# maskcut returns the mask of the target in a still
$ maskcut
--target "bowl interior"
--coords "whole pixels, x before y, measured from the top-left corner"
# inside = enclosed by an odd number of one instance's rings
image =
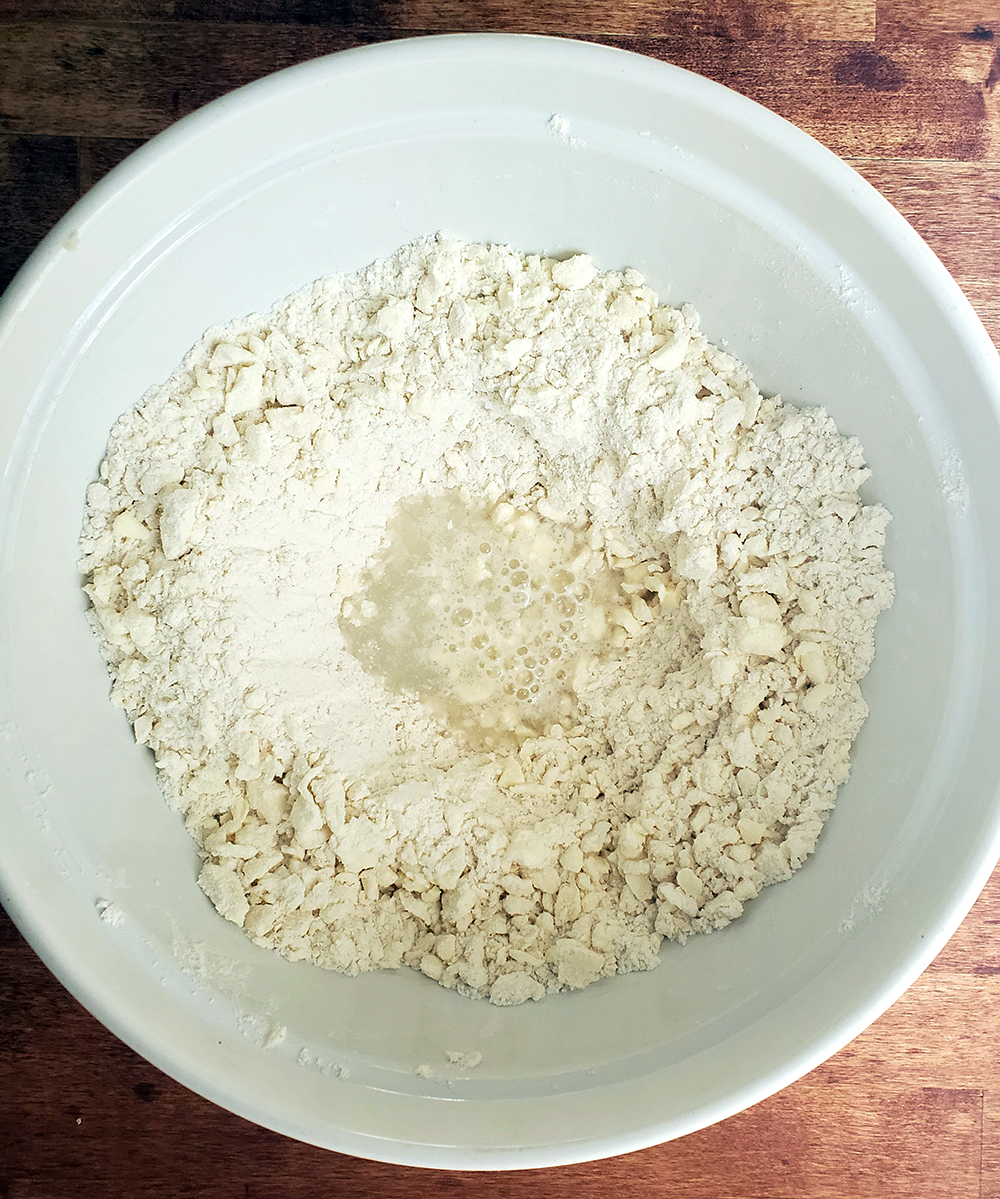
[[[553,1164],[637,1147],[702,1126],[778,1088],[837,1048],[896,996],[955,927],[997,856],[996,766],[982,760],[998,652],[985,601],[997,571],[996,386],[984,335],[940,267],[879,198],[814,143],[747,101],[685,73],[612,51],[543,39],[455,38],[383,46],[299,67],[210,106],[130,160],[67,218],[8,298],[0,348],[5,443],[2,733],[5,901],[61,979],[122,1037],[186,1084],[256,1121],[329,1147],[400,1162],[462,1167]],[[195,846],[159,796],[149,753],[133,745],[124,717],[107,703],[108,677],[87,624],[75,563],[82,504],[115,417],[169,372],[206,327],[263,308],[321,275],[358,268],[415,237],[438,231],[548,253],[587,250],[602,268],[638,267],[664,300],[695,303],[707,334],[750,365],[760,387],[796,403],[826,405],[843,432],[860,438],[873,473],[865,495],[893,512],[885,558],[896,576],[897,602],[878,622],[876,663],[862,687],[872,711],[816,857],[787,884],[767,890],[730,929],[663,950],[659,969],[509,1010],[467,1001],[408,971],[348,978],[269,955],[220,918],[196,886]],[[483,1054],[474,1070],[447,1061],[448,1050]]]

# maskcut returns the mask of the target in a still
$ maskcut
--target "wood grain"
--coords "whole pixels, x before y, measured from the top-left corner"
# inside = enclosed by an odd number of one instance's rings
[[[0,0],[0,287],[72,202],[132,149],[186,112],[269,71],[348,46],[412,33],[494,29],[574,35],[621,46],[693,69],[741,91],[792,120],[844,156],[900,209],[956,277],[1000,346],[1000,19],[996,0],[543,0],[56,0]],[[0,1199],[303,1199],[396,1194],[601,1199],[623,1192],[646,1199],[1000,1199],[1000,873],[996,874],[956,935],[920,980],[869,1030],[807,1077],[744,1114],[679,1141],[612,1161],[550,1171],[488,1176],[399,1169],[326,1153],[253,1126],[195,1096],[126,1049],[60,987],[0,912]]]
[[[944,162],[919,162],[851,159],[851,164],[890,200],[911,222],[920,224],[922,236],[937,248],[944,264],[953,275],[969,280],[986,281],[1000,277],[1000,239],[994,233],[1000,226],[1000,164]],[[962,205],[949,202],[956,194],[965,197]]]
[[[0,256],[0,293],[5,288],[21,265],[45,234],[92,185],[142,143],[142,139],[57,137],[0,134]]]
[[[738,39],[754,38],[856,40],[875,36],[875,0],[846,0],[834,5],[825,0],[785,0],[778,4],[749,0],[729,4],[723,0],[597,0],[583,5],[572,0],[542,0],[521,6],[502,0],[273,0],[41,0],[0,0],[0,20],[42,21],[95,20],[120,22],[158,20],[303,24],[423,32],[473,32],[492,29],[564,35],[699,35]]]
[[[871,0],[848,0],[834,5],[822,0],[791,0],[778,4],[743,2],[734,4],[725,0],[667,0],[603,0],[598,4],[581,5],[563,0],[544,0],[540,3],[518,7],[501,0],[477,0],[473,4],[459,0],[385,0],[379,7],[379,19],[392,29],[444,31],[451,30],[473,31],[500,25],[514,31],[577,35],[701,36],[741,41],[774,38],[782,41],[813,38],[851,40],[874,35],[875,9]]]
[[[76,139],[67,137],[15,136],[0,135],[0,236],[0,288],[5,287],[16,270],[38,242],[79,197],[78,174],[78,152]]]
[[[707,37],[642,37],[595,38],[685,67],[730,85],[788,117],[842,156],[1000,161],[1000,98],[985,88],[993,57],[989,44],[961,41],[935,52],[912,44],[875,50],[869,43],[819,41],[783,44],[780,53],[760,54],[757,41]],[[191,110],[246,82],[292,63],[352,46],[382,35],[320,26],[157,22],[120,25],[103,22],[11,24],[0,46],[0,132],[79,136],[98,128],[107,136],[149,137]],[[202,69],[206,60],[214,64],[210,74]]]
[[[877,39],[885,38],[894,41],[918,41],[926,43],[941,38],[946,39],[957,36],[969,41],[989,43],[1000,37],[1000,10],[992,3],[984,3],[980,0],[876,0]]]
[[[987,45],[954,39],[954,43],[933,51],[919,45],[874,46],[867,43],[811,42],[805,45],[782,46],[781,51],[762,56],[751,43],[738,41],[716,44],[704,39],[636,39],[614,39],[617,45],[690,69],[731,87],[785,116],[842,156],[851,157],[1000,161],[1000,98],[984,88],[993,57]]]
[[[356,35],[318,26],[196,24],[187,22],[126,24],[78,22],[10,25],[0,45],[0,131],[83,137],[98,129],[107,137],[146,138],[162,130],[178,118],[250,80],[294,63],[361,44]],[[212,72],[204,71],[205,62],[212,62]]]

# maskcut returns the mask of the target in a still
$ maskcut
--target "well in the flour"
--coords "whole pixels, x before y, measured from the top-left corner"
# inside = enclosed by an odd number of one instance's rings
[[[589,526],[574,528],[504,502],[490,505],[458,489],[400,502],[387,526],[387,545],[379,555],[361,591],[345,600],[341,625],[346,644],[368,672],[384,680],[394,692],[410,692],[447,725],[462,731],[478,750],[511,749],[559,724],[568,730],[579,722],[576,687],[608,649],[624,645],[626,627],[638,627],[637,607],[648,621],[659,605],[658,587],[663,590],[661,566],[643,570],[643,589],[624,590],[625,578],[591,542]]]
[[[888,513],[858,496],[867,473],[861,449],[819,408],[795,408],[760,394],[746,367],[705,339],[693,308],[663,305],[636,270],[600,272],[585,254],[564,261],[441,238],[419,241],[354,275],[322,279],[264,313],[207,332],[172,376],[119,418],[87,501],[80,560],[94,627],[113,678],[112,695],[154,755],[165,796],[182,814],[204,857],[199,882],[219,911],[262,947],[346,973],[408,965],[444,986],[509,1005],[658,964],[661,941],[724,928],[769,884],[787,879],[811,854],[849,768],[850,747],[868,712],[858,686],[872,660],[876,616],[893,598],[881,556]]]

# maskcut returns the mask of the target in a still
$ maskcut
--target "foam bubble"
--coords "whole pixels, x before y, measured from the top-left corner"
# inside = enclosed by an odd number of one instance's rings
[[[348,647],[367,669],[395,690],[415,694],[440,717],[490,743],[483,729],[526,736],[573,717],[576,697],[566,683],[579,652],[601,650],[606,631],[605,611],[621,601],[623,576],[588,546],[584,533],[504,505],[502,509],[452,493],[402,502],[389,525],[389,541],[359,593],[347,607],[341,625]]]

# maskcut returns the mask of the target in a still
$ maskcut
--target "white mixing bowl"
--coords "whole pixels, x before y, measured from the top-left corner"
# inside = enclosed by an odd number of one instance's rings
[[[43,244],[5,298],[0,330],[2,529],[0,742],[3,904],[60,980],[123,1041],[184,1084],[244,1117],[314,1144],[394,1162],[460,1168],[538,1167],[621,1153],[700,1129],[778,1090],[826,1058],[878,1016],[925,967],[964,916],[999,855],[997,727],[1000,714],[1000,370],[996,353],[955,283],[900,216],[845,164],[778,117],[712,82],[638,56],[570,41],[489,35],[394,42],[306,63],[227,96],[158,137],[92,191]],[[898,597],[878,625],[876,662],[863,687],[872,711],[856,745],[854,767],[813,859],[788,883],[769,889],[725,932],[664,948],[660,968],[509,1010],[468,1001],[407,970],[352,979],[266,953],[219,917],[196,885],[196,848],[159,796],[149,753],[133,744],[124,717],[107,702],[108,684],[74,567],[83,500],[114,418],[168,372],[206,327],[263,307],[323,274],[355,269],[435,230],[554,254],[585,248],[602,268],[639,267],[664,299],[695,303],[708,334],[750,365],[761,388],[794,402],[826,404],[842,431],[859,436],[874,472],[866,493],[893,512],[886,554]],[[447,1050],[483,1054],[475,1070],[446,1062]]]

